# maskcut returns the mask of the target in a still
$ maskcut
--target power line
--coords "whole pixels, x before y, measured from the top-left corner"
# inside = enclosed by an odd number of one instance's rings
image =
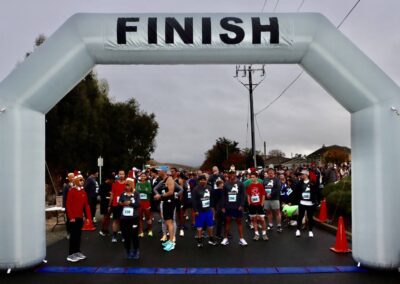
[[[288,86],[286,86],[286,88],[272,101],[266,106],[262,109],[256,113],[255,112],[255,116],[256,116],[267,109],[282,96],[283,96],[288,89],[297,81],[304,72],[304,70],[302,70],[295,78],[295,79],[290,82]]]
[[[358,0],[356,3],[347,14],[340,23],[337,27],[338,30],[341,26],[352,12],[361,0]]]
[[[275,12],[280,1],[281,0],[277,0],[276,4],[273,10],[273,12]]]
[[[306,0],[302,0],[301,4],[299,6],[296,11],[297,12],[299,12],[300,8],[301,9],[304,4]]]
[[[262,8],[261,12],[263,12],[267,4],[267,1],[269,0],[265,0]]]
[[[302,70],[293,81],[289,83],[289,84],[274,100],[265,107],[256,113],[255,112],[255,116],[256,116],[267,109],[275,102],[281,97],[282,97],[285,92],[299,79],[304,72],[304,70]],[[353,11],[357,5],[358,5],[361,0],[358,0],[349,11],[342,20],[336,27],[338,29],[340,29],[341,26]],[[298,9],[299,10],[304,3],[306,1],[304,0],[301,4]]]

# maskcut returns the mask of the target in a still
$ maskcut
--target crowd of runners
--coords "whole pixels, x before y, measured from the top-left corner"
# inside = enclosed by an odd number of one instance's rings
[[[99,198],[101,219],[99,232],[102,237],[109,237],[112,243],[122,242],[129,259],[140,259],[139,239],[145,237],[154,237],[160,233],[154,231],[153,222],[160,222],[162,230],[159,236],[163,250],[168,252],[176,249],[178,236],[185,237],[185,230],[191,228],[196,231],[195,245],[200,248],[207,244],[213,246],[218,245],[227,246],[232,241],[231,226],[233,222],[238,232],[240,246],[248,246],[243,233],[243,224],[247,223],[249,227],[254,233],[253,240],[268,241],[269,231],[274,230],[282,234],[284,224],[297,227],[294,235],[300,238],[302,229],[306,229],[310,238],[314,237],[313,228],[313,216],[322,198],[321,191],[324,183],[337,181],[341,176],[348,175],[350,167],[346,164],[337,169],[335,165],[322,170],[313,164],[292,170],[281,168],[249,169],[245,171],[238,171],[232,166],[230,170],[222,173],[217,167],[213,167],[210,173],[200,171],[192,172],[165,167],[150,168],[140,171],[135,168],[126,173],[123,169],[106,177],[104,182],[99,186],[97,182],[98,172],[92,171],[85,181],[80,173],[69,173],[63,191],[63,197],[67,218],[67,231],[69,239],[69,248],[68,261],[75,262],[86,258],[80,250],[81,234],[84,218],[95,221],[96,209]]]

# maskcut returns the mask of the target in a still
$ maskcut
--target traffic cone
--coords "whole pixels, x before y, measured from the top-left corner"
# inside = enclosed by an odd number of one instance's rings
[[[92,231],[96,230],[96,229],[93,223],[91,218],[86,218],[85,221],[83,228],[82,226],[82,231]]]
[[[337,232],[336,239],[335,247],[329,248],[333,251],[337,253],[347,253],[352,251],[348,248],[348,243],[347,241],[345,228],[343,218],[341,215],[339,218],[338,228]]]
[[[324,198],[321,202],[320,210],[318,219],[319,219],[320,222],[326,222],[327,218],[327,210],[326,201]]]

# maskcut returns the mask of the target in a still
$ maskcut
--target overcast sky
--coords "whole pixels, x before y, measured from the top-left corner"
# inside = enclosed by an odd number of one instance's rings
[[[248,99],[248,91],[234,78],[236,66],[226,65],[167,66],[133,66],[99,66],[95,68],[99,78],[106,79],[110,86],[110,96],[117,101],[124,101],[132,97],[138,101],[144,111],[155,114],[160,127],[156,141],[157,145],[153,156],[156,160],[180,163],[196,166],[202,163],[206,151],[215,143],[216,139],[223,136],[239,142],[240,148],[251,147]],[[76,12],[133,13],[166,12],[261,12],[266,0],[142,0],[70,0],[66,1],[44,0],[0,0],[0,82],[8,75],[18,62],[22,61],[26,52],[32,50],[35,38],[42,33],[49,36]],[[281,149],[289,157],[294,153],[309,154],[323,145],[337,144],[350,147],[350,114],[312,79],[306,73],[271,107],[257,115],[256,148],[263,151],[263,141],[267,141],[267,152],[272,149]],[[340,29],[351,40],[399,85],[400,79],[400,2],[396,0],[362,0]],[[267,65],[266,78],[254,92],[255,113],[270,103],[301,71],[301,67],[294,65]],[[321,12],[336,26],[358,0],[305,0],[299,12]],[[267,0],[263,12],[273,12],[276,6],[276,12],[295,12],[304,0],[280,0],[277,6],[277,0]]]

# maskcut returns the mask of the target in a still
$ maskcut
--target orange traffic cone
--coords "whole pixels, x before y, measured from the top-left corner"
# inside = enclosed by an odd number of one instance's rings
[[[333,251],[337,253],[347,253],[352,251],[348,248],[348,243],[347,241],[345,228],[343,218],[341,215],[339,218],[338,228],[337,232],[336,239],[335,247],[329,248]]]
[[[82,231],[92,231],[96,230],[96,229],[93,223],[91,218],[87,218],[86,217],[85,222],[82,228]]]
[[[320,222],[325,222],[327,219],[327,212],[326,201],[324,198],[321,202],[320,210],[318,219],[319,219]]]

